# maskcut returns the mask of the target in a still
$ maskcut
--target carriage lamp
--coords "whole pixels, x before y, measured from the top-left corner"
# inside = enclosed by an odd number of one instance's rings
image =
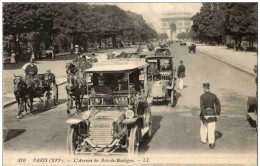
[[[126,116],[126,118],[130,119],[134,117],[135,113],[134,115],[134,111],[130,110],[127,110],[125,114]]]

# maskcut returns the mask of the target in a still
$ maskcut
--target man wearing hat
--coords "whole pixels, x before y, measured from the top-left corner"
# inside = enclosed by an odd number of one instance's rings
[[[185,66],[183,64],[183,60],[180,60],[180,66],[178,68],[177,72],[179,80],[179,89],[183,89],[183,79],[185,76]]]
[[[100,85],[98,85],[93,88],[91,93],[94,94],[105,94],[112,95],[112,89],[109,87],[105,85],[104,84],[104,78],[102,75],[98,77],[98,84]]]
[[[73,62],[75,65],[79,64],[82,60],[80,53],[77,53],[77,57],[73,60]]]
[[[201,111],[200,115],[201,123],[200,133],[201,141],[202,143],[206,144],[208,138],[209,147],[212,149],[214,149],[215,145],[215,130],[217,118],[216,116],[219,116],[221,111],[221,107],[220,102],[216,95],[210,92],[210,85],[209,83],[205,83],[204,82],[203,87],[205,93],[204,94],[200,96],[200,107]]]
[[[37,67],[34,63],[34,59],[32,57],[30,60],[30,64],[26,66],[25,71],[26,76],[24,77],[27,79],[34,79],[36,76],[38,72],[38,68]]]
[[[77,67],[78,67],[78,76],[79,76],[78,80],[81,84],[85,86],[85,80],[84,82],[85,77],[84,73],[86,69],[90,68],[91,66],[91,62],[87,60],[86,61],[86,56],[83,56],[81,61],[79,63]]]

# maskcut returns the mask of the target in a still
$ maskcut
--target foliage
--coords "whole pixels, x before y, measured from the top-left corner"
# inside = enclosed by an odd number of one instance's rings
[[[192,17],[193,23],[192,29],[195,34],[194,38],[208,42],[214,41],[221,42],[223,38],[230,35],[237,41],[238,39],[241,43],[241,37],[249,35],[252,39],[256,38],[257,34],[257,13],[258,3],[204,3],[199,13]]]
[[[165,33],[161,33],[158,37],[159,40],[164,40],[169,39],[168,35]]]
[[[180,32],[177,36],[178,39],[187,39],[188,35],[187,37],[187,33],[183,32],[181,34]]]
[[[33,46],[36,57],[40,55],[40,49],[47,48],[52,45],[60,45],[60,47],[68,47],[70,41],[72,45],[77,44],[86,48],[88,40],[100,42],[102,38],[109,38],[113,37],[114,41],[119,35],[122,40],[127,39],[136,39],[139,41],[145,41],[151,38],[157,38],[157,33],[149,26],[148,26],[142,16],[131,12],[127,12],[114,5],[101,5],[82,3],[3,3],[3,28],[4,36],[8,36],[11,35],[18,51],[20,47],[20,42],[25,35],[29,41],[33,42]]]

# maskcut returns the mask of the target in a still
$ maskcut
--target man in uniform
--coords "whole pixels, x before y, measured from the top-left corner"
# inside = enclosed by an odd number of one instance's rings
[[[28,67],[25,68],[25,74],[26,74],[25,78],[28,79],[35,79],[36,76],[38,72],[38,68],[37,67],[34,63],[34,59],[32,57],[30,60],[30,64],[26,66]]]
[[[183,79],[185,76],[185,66],[183,64],[183,60],[180,60],[180,66],[178,68],[177,72],[179,80],[179,89],[183,89]]]
[[[210,92],[210,87],[209,83],[205,83],[204,82],[203,87],[205,93],[204,94],[200,96],[200,104],[201,114],[200,112],[201,125],[200,132],[201,142],[205,144],[207,141],[207,137],[208,139],[209,147],[212,149],[214,149],[215,145],[215,130],[217,118],[216,116],[219,116],[221,111],[221,107],[220,102],[216,95]]]
[[[94,94],[105,94],[112,95],[112,89],[109,87],[105,85],[104,84],[104,79],[101,75],[100,77],[99,75],[98,80],[99,85],[98,85],[93,88],[91,93]]]

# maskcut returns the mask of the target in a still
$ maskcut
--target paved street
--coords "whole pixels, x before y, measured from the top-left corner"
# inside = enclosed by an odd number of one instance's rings
[[[159,154],[176,155],[180,154],[189,156],[190,155],[202,155],[206,152],[213,161],[219,159],[224,159],[227,154],[235,158],[237,163],[242,163],[249,158],[251,163],[256,163],[257,155],[257,133],[246,120],[246,107],[247,97],[255,95],[256,88],[253,77],[205,54],[198,52],[195,54],[189,54],[187,46],[180,46],[177,44],[171,46],[173,56],[176,56],[176,68],[179,64],[179,60],[183,60],[186,67],[186,77],[184,80],[184,90],[177,90],[179,98],[176,107],[172,108],[168,106],[152,106],[153,122],[153,135],[151,139],[143,143],[140,150],[142,155],[154,155]],[[66,153],[66,134],[68,126],[65,122],[70,117],[66,113],[66,94],[64,85],[59,87],[59,103],[57,107],[53,107],[45,113],[41,104],[36,102],[34,113],[25,115],[23,119],[19,120],[16,119],[17,109],[17,104],[4,108],[3,113],[3,128],[10,129],[9,140],[3,143],[4,149],[4,154],[16,154],[23,153],[32,154],[46,152],[55,152],[55,154],[62,154]],[[221,115],[217,122],[216,133],[217,140],[215,149],[211,150],[208,146],[201,143],[199,133],[200,122],[199,117],[199,97],[203,92],[202,85],[205,81],[211,83],[211,91],[219,97],[222,107]],[[57,64],[61,67],[60,71],[65,72],[65,61]]]

